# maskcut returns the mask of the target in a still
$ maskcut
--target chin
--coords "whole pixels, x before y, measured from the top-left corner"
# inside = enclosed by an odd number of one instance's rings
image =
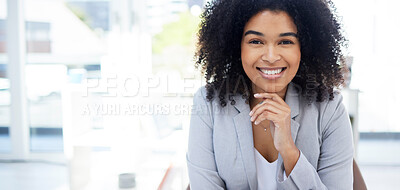
[[[287,85],[279,84],[264,84],[261,86],[261,90],[262,89],[266,92],[274,93],[275,92],[279,92],[283,90],[286,86]]]

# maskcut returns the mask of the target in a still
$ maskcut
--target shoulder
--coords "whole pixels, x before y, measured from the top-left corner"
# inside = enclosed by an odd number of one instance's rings
[[[343,97],[340,91],[339,90],[335,90],[334,92],[334,96],[332,100],[327,99],[322,102],[317,102],[320,114],[321,123],[322,131],[326,131],[330,129],[332,123],[336,122],[340,122],[343,124],[342,122],[347,123],[350,125],[349,121],[349,117],[346,109],[343,103]],[[335,127],[341,127],[339,126],[332,126]]]
[[[197,110],[202,109],[202,112],[206,111],[210,108],[212,107],[212,99],[211,101],[207,99],[207,91],[205,87],[206,86],[201,86],[195,93],[193,97],[193,109],[191,110]]]
[[[207,97],[207,91],[205,87],[206,86],[200,86],[202,87],[198,88],[194,95],[193,100],[197,102],[201,101],[205,101],[207,100],[206,95]]]
[[[194,116],[202,118],[209,124],[213,123],[213,112],[214,108],[213,107],[213,103],[212,99],[211,101],[207,99],[207,91],[205,87],[206,86],[201,86],[195,93],[193,97],[193,103],[191,111],[192,118]]]
[[[295,93],[299,96],[298,100],[303,108],[310,108],[314,110],[317,109],[320,115],[321,114],[328,114],[332,112],[340,106],[341,106],[343,101],[343,97],[341,91],[337,89],[334,89],[333,94],[333,98],[331,99],[327,98],[322,101],[316,101],[315,96],[313,100],[309,100],[302,90],[301,87],[297,86],[296,85],[296,89]],[[293,94],[293,89],[292,92]]]
[[[205,86],[203,85],[196,91],[193,97],[193,105],[206,105],[210,107],[213,107],[221,109],[222,107],[219,103],[219,98],[215,97],[218,96],[214,94],[214,96],[210,99],[207,98],[207,90]]]
[[[193,114],[201,115],[203,117],[211,118],[209,119],[213,122],[215,118],[220,119],[224,117],[230,117],[238,112],[235,107],[239,107],[244,106],[241,104],[244,104],[244,100],[240,99],[240,97],[234,97],[236,101],[235,105],[228,104],[224,107],[220,105],[219,98],[217,98],[215,94],[214,97],[210,99],[207,98],[207,90],[205,86],[201,86],[195,93],[193,98],[192,113]]]
[[[345,106],[343,104],[343,97],[340,91],[339,90],[335,90],[334,92],[334,96],[332,100],[329,99],[329,98],[321,102],[318,102],[320,109],[323,115],[328,116],[334,114],[341,106]]]

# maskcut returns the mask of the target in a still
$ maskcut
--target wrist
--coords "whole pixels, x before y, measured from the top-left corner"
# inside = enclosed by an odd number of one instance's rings
[[[286,177],[289,177],[298,160],[300,156],[300,150],[293,144],[294,145],[290,147],[281,152],[280,153],[282,157],[285,171],[286,173]]]
[[[289,146],[281,150],[280,153],[283,158],[288,157],[294,157],[292,156],[296,157],[299,153],[299,151],[295,144],[294,143]]]

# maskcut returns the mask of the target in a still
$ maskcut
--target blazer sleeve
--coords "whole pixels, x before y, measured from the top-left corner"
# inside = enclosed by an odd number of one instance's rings
[[[225,184],[218,174],[214,155],[213,144],[213,127],[211,114],[212,109],[209,102],[206,101],[205,94],[205,88],[201,87],[195,94],[193,101],[193,105],[190,122],[188,149],[186,156],[190,184],[191,190],[206,189],[225,189]]]
[[[319,190],[326,189],[333,190],[337,189],[344,190],[352,189],[353,185],[353,171],[352,167],[353,153],[352,129],[348,114],[342,102],[343,97],[339,94],[336,94],[334,99],[327,103],[321,119],[322,138],[322,142],[320,146],[320,152],[317,169],[314,168],[308,161],[305,155],[300,150],[300,157],[289,176],[285,181],[283,178],[283,172],[284,168],[282,163],[278,172],[278,189],[315,189]]]

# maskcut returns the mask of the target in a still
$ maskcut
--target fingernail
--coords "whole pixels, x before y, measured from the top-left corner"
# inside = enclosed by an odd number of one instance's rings
[[[261,96],[257,93],[253,95],[255,96],[253,97],[259,97]]]
[[[253,122],[255,123],[256,126],[258,123],[258,121]]]
[[[249,120],[253,121],[254,119],[254,117],[250,117],[252,118]]]
[[[250,111],[249,115],[252,116],[253,115],[253,111]]]

